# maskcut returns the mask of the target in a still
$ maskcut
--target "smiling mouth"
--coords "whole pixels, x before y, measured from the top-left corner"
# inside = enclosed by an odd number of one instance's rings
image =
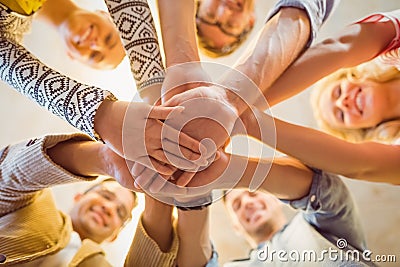
[[[362,89],[360,88],[359,88],[357,93],[356,94],[354,98],[355,106],[357,110],[360,114],[361,115],[363,115],[363,111],[364,105],[363,98],[362,100],[361,93]]]
[[[75,42],[78,46],[83,44],[87,42],[87,41],[91,35],[93,31],[93,27],[95,27],[91,24],[86,30],[86,31],[82,33],[84,34],[81,34],[76,42]]]
[[[108,226],[107,225],[106,221],[103,214],[92,209],[90,209],[94,216],[93,217],[96,222],[104,227]]]

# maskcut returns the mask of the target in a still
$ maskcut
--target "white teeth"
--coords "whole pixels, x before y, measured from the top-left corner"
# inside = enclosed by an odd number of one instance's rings
[[[80,43],[85,42],[86,40],[89,36],[91,32],[92,27],[89,27],[81,37],[80,39]]]
[[[359,92],[356,97],[356,106],[357,108],[360,112],[362,115],[362,109],[363,111],[362,106],[363,106],[361,97],[360,96],[360,92]]]

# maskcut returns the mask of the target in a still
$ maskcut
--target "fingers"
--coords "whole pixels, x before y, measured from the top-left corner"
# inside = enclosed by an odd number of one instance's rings
[[[207,151],[206,147],[199,141],[182,132],[177,130],[170,126],[164,124],[162,132],[162,137],[167,139],[175,143],[179,143],[180,146],[188,149],[199,154],[203,152],[203,153]],[[170,153],[174,154],[173,152]]]
[[[158,172],[159,173],[163,175],[171,176],[176,170],[176,168],[168,164],[165,164],[156,159],[152,157],[144,157],[142,158],[147,158],[143,164],[147,167]],[[139,161],[140,163],[140,158]]]
[[[175,183],[179,186],[186,186],[192,179],[195,176],[196,172],[183,172],[177,179],[177,183]]]
[[[178,94],[174,96],[168,100],[164,103],[163,102],[163,106],[168,107],[172,107],[177,106],[181,103],[183,103],[189,100],[193,97],[189,92],[189,94],[184,92],[179,94]]]
[[[187,170],[193,170],[198,169],[199,166],[191,161],[187,159],[169,153],[160,149],[153,152],[152,155],[154,158],[161,162],[165,162],[169,163],[166,165],[164,165],[174,171],[178,168],[180,169]],[[165,173],[165,172],[161,174],[164,174],[171,175],[171,173]],[[170,164],[172,165],[167,165]]]
[[[161,106],[153,106],[150,111],[148,115],[148,118],[150,118],[162,120],[166,120],[171,113],[174,112],[182,112],[185,108],[182,106],[175,106],[171,107]]]
[[[135,184],[134,182],[136,188],[140,188],[145,189],[152,181],[154,176],[159,174],[149,168],[147,168],[142,165],[144,168],[140,175],[136,176],[135,180]]]

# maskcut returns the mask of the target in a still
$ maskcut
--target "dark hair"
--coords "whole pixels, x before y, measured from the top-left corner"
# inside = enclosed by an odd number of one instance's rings
[[[222,190],[222,199],[224,203],[225,205],[226,203],[226,195],[232,190],[228,190],[224,189],[226,190]]]

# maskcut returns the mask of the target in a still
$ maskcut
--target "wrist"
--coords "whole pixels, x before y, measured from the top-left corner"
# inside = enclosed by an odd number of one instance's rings
[[[227,101],[234,107],[237,112],[238,117],[247,109],[249,105],[253,105],[257,100],[258,98],[263,97],[263,93],[257,86],[248,76],[241,72],[237,70],[231,70],[227,75],[223,77],[222,81],[219,82],[225,89]]]
[[[109,99],[105,99],[100,105],[95,115],[94,122],[94,130],[103,141],[107,143],[112,143],[113,137],[117,135],[120,136],[122,131],[122,126],[123,120],[129,103]],[[122,146],[122,144],[112,144],[117,145]]]

